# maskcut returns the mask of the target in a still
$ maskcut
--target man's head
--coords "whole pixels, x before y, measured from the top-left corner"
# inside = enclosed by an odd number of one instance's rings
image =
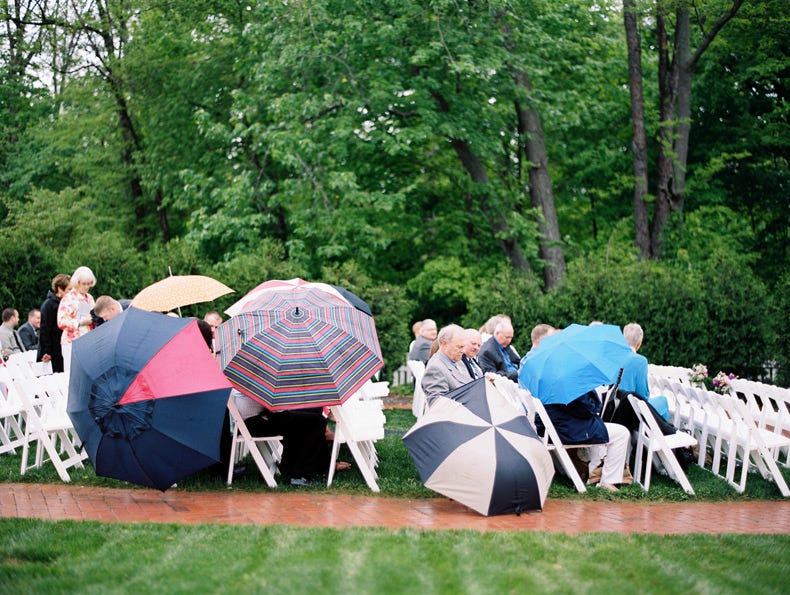
[[[541,323],[537,325],[533,328],[531,332],[531,336],[532,348],[536,348],[544,337],[548,336],[557,331],[554,327],[550,325]]]
[[[39,309],[31,309],[28,314],[28,322],[35,330],[39,329],[41,320],[41,313]]]
[[[57,297],[61,297],[67,292],[70,285],[71,279],[70,275],[64,274],[58,274],[52,279],[52,283],[51,285],[52,291]]]
[[[215,335],[217,328],[221,325],[223,321],[222,317],[220,313],[216,311],[209,311],[204,316],[203,320],[209,324],[212,330],[212,335]]]
[[[511,344],[514,333],[512,325],[509,321],[500,321],[495,328],[493,335],[495,339],[503,348],[507,348]]]
[[[458,325],[451,324],[442,328],[438,334],[439,350],[454,362],[460,361],[463,354],[464,346],[464,329]]]
[[[635,352],[640,348],[643,340],[644,334],[642,327],[637,323],[628,323],[623,329],[623,335],[628,343]]]
[[[463,333],[464,341],[464,346],[463,353],[469,358],[475,358],[479,352],[482,342],[481,335],[478,330],[469,328],[471,329],[465,329]]]
[[[2,322],[6,324],[12,328],[17,328],[19,318],[17,310],[13,308],[7,308],[2,311]]]
[[[122,307],[120,303],[109,295],[102,295],[95,301],[94,312],[98,317],[102,318],[105,322],[110,320],[116,316],[122,313]]]
[[[420,336],[420,330],[422,325],[422,321],[416,321],[412,326],[412,330],[415,337],[415,339]]]
[[[437,337],[437,326],[435,321],[431,319],[424,319],[420,328],[420,336],[421,336],[431,341],[435,340]]]

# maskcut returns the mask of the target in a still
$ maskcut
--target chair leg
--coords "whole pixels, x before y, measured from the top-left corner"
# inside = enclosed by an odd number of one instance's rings
[[[333,479],[338,455],[341,441],[338,437],[338,433],[342,430],[336,426],[335,429],[335,437],[333,442],[330,460],[328,472],[327,487],[331,487]]]

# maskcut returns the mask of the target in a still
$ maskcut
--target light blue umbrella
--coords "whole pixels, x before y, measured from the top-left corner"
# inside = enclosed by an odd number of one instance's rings
[[[545,337],[536,348],[527,353],[521,361],[519,376],[519,383],[546,404],[568,404],[583,394],[599,386],[614,384],[624,363],[633,352],[618,326],[610,325],[585,326],[573,324],[558,333]]]

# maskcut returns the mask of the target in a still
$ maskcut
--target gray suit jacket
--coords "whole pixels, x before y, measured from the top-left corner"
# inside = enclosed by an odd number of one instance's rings
[[[15,339],[15,329],[11,328],[8,324],[2,323],[0,326],[0,346],[7,354],[20,353],[26,350],[23,345],[20,338],[18,345]]]
[[[460,360],[457,364],[439,350],[427,363],[421,384],[424,393],[429,405],[430,405],[434,398],[442,396],[461,386],[472,381],[466,368]]]

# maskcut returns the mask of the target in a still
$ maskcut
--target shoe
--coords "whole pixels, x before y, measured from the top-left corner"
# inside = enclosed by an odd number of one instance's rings
[[[615,485],[603,483],[598,483],[598,488],[606,490],[612,492],[619,492],[619,490]]]
[[[233,479],[237,479],[241,477],[246,472],[246,468],[247,468],[246,464],[238,464],[234,466],[233,473]]]
[[[589,467],[588,463],[582,460],[579,455],[579,449],[570,449],[566,452],[568,452],[569,457],[574,466],[582,481],[583,482],[587,482],[589,475]]]
[[[625,485],[629,485],[633,484],[633,478],[632,474],[628,465],[626,463],[626,465],[623,472],[623,478],[621,484]]]
[[[308,487],[312,485],[310,481],[309,481],[305,478],[301,477],[303,478],[291,478],[290,481],[290,486],[304,487]]]
[[[590,473],[587,481],[587,485],[598,485],[600,482],[602,474],[602,465],[600,465]]]
[[[335,465],[335,471],[343,471],[348,470],[351,468],[351,464],[347,462],[343,461],[337,461]]]

